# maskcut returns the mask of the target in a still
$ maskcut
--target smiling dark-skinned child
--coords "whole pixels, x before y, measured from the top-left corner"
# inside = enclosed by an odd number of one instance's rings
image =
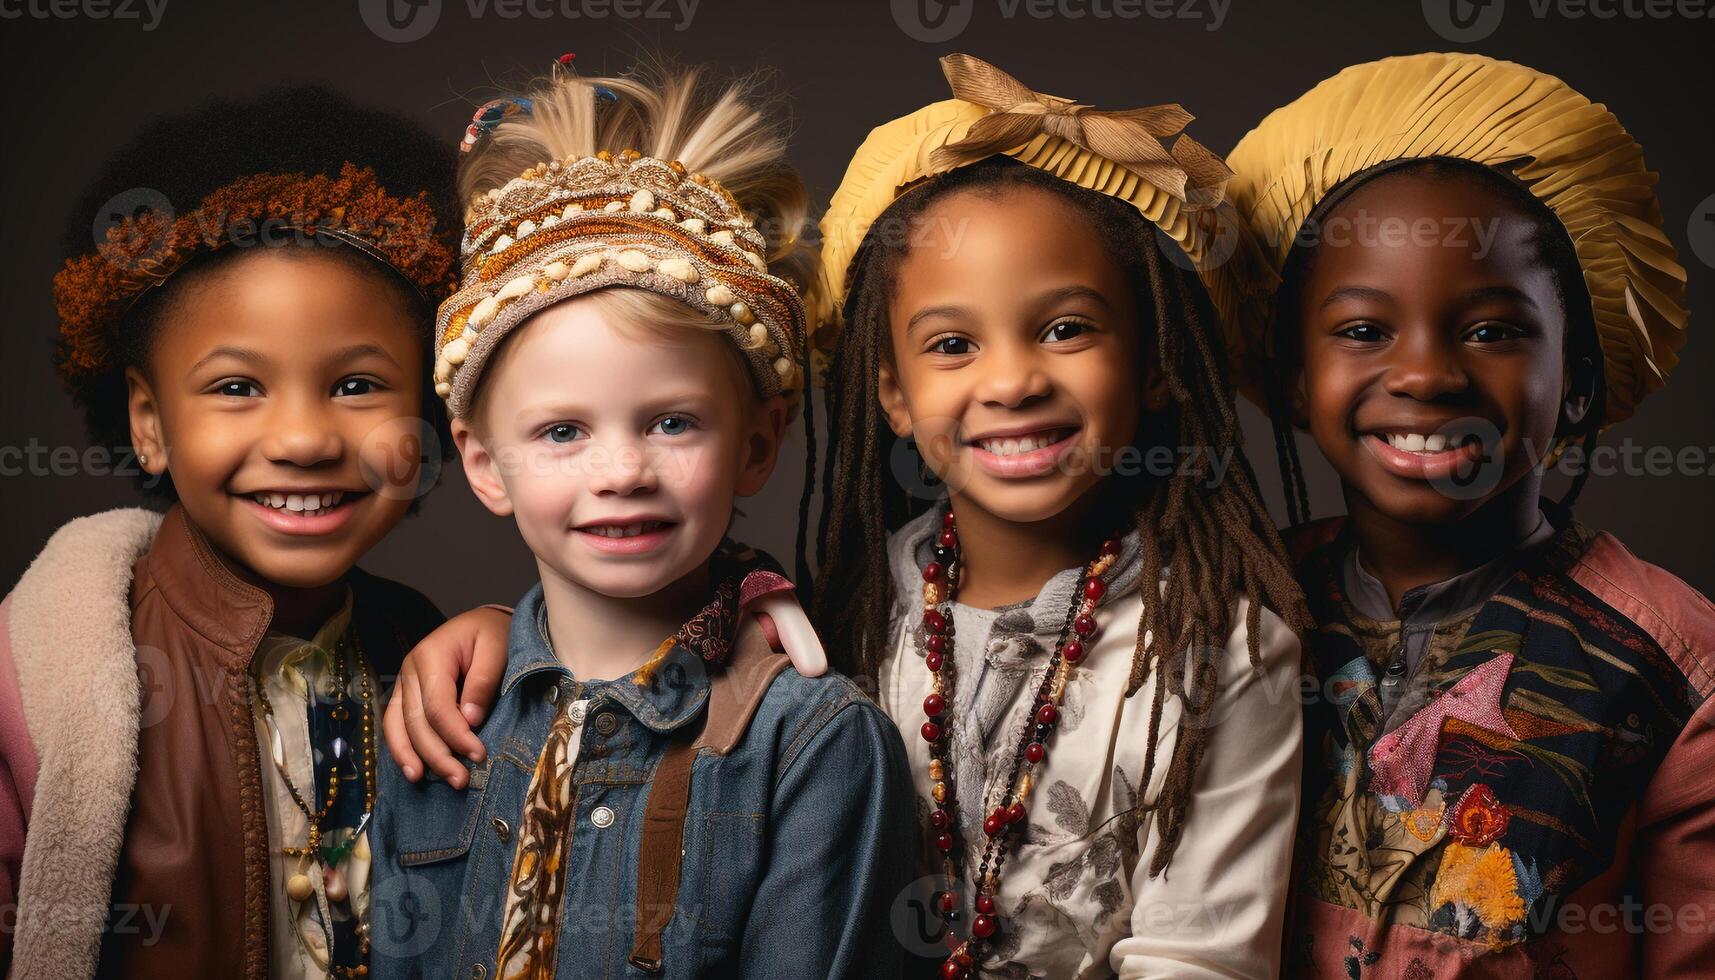
[[[1715,611],[1700,593],[1570,516],[1596,437],[1662,384],[1683,339],[1685,275],[1667,238],[1641,149],[1610,113],[1549,75],[1479,56],[1424,54],[1353,66],[1268,117],[1234,149],[1235,202],[1281,276],[1218,297],[1235,337],[1242,383],[1272,410],[1292,518],[1303,521],[1308,503],[1289,425],[1306,429],[1339,477],[1347,516],[1299,526],[1289,538],[1317,627],[1308,647],[1318,686],[1306,705],[1306,772],[1287,971],[1310,976],[1704,976],[1715,957],[1708,926],[1715,896],[1715,707]],[[1541,497],[1549,464],[1578,474],[1559,502]]]

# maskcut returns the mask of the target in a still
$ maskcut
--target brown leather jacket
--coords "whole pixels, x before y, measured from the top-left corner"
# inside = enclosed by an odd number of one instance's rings
[[[246,673],[273,615],[269,596],[235,576],[214,554],[206,540],[175,506],[167,515],[151,547],[135,567],[130,600],[142,695],[138,740],[138,772],[112,892],[115,910],[152,909],[165,923],[157,938],[148,930],[110,928],[103,938],[97,976],[265,978],[268,969],[270,866],[259,753]],[[387,690],[404,652],[442,620],[434,606],[416,591],[354,569],[350,576],[358,641]]]

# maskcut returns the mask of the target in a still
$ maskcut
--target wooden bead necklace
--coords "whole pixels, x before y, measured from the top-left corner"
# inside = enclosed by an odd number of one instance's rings
[[[283,846],[282,854],[319,865],[324,878],[324,891],[330,901],[345,901],[350,897],[340,864],[357,849],[374,806],[376,794],[376,774],[372,703],[373,691],[360,645],[356,653],[360,691],[359,704],[365,798],[364,816],[348,840],[331,847],[322,847],[323,825],[337,801],[340,781],[337,763],[348,760],[350,748],[339,735],[329,747],[337,764],[328,781],[328,793],[320,808],[312,811],[287,772],[281,733],[263,683],[257,677],[254,687],[270,736],[270,754],[277,771],[292,800],[307,818],[307,840],[303,847]],[[345,699],[351,672],[344,640],[337,644],[334,658],[335,702],[329,713],[335,721],[348,721],[352,712]],[[369,932],[366,914],[356,927],[359,945],[358,967],[330,966],[334,975],[344,977],[364,976],[368,973]],[[314,895],[313,883],[302,870],[290,877],[286,887],[289,899],[300,902],[308,900]]]

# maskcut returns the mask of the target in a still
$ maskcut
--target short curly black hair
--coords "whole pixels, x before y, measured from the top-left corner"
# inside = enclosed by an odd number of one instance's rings
[[[241,100],[217,99],[150,123],[136,139],[109,159],[72,208],[60,246],[66,261],[94,252],[92,232],[104,214],[139,196],[167,203],[178,215],[194,211],[206,196],[244,177],[260,173],[296,173],[337,177],[346,163],[371,170],[387,193],[403,198],[425,193],[434,218],[433,235],[456,256],[462,218],[456,192],[457,155],[451,140],[438,139],[419,123],[396,111],[360,105],[338,92],[320,85],[292,85]],[[111,345],[116,356],[106,370],[80,376],[61,370],[62,380],[84,415],[91,443],[114,452],[116,460],[132,458],[125,368],[144,366],[162,314],[171,310],[176,289],[247,250],[227,248],[201,255],[139,300],[114,329]],[[354,247],[333,250],[395,289],[420,324],[424,348],[423,415],[437,434],[442,460],[450,458],[452,446],[444,408],[432,385],[434,296],[428,298],[402,276]],[[176,497],[170,480],[139,472],[139,487],[150,496]],[[303,238],[258,243],[288,248]],[[62,337],[55,361],[63,366],[65,342]]]

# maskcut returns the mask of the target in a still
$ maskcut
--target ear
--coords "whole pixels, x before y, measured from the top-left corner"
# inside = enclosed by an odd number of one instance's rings
[[[461,459],[467,483],[483,505],[495,515],[505,517],[514,512],[502,478],[499,463],[484,444],[468,420],[455,418],[450,423],[452,435]]]
[[[787,427],[787,406],[784,396],[776,395],[761,402],[752,413],[750,428],[746,435],[735,492],[739,495],[749,497],[761,491],[776,465]],[[804,397],[811,397],[807,391]]]
[[[139,466],[152,476],[159,477],[167,471],[167,442],[160,414],[159,402],[144,374],[135,367],[127,367],[124,375],[128,391],[128,409],[130,438],[133,447],[139,456]]]
[[[1152,358],[1146,364],[1144,383],[1142,394],[1144,407],[1152,414],[1159,414],[1168,408],[1171,396],[1166,374]]]
[[[1581,356],[1569,362],[1564,385],[1559,427],[1564,432],[1576,429],[1586,418],[1593,404],[1596,386],[1597,366],[1590,356]]]
[[[911,437],[914,429],[903,392],[898,383],[896,372],[890,360],[884,360],[878,367],[878,401],[890,427],[896,436],[903,439]]]
[[[1285,394],[1289,419],[1295,428],[1309,430],[1308,407],[1309,400],[1307,384],[1307,373],[1301,365],[1294,370]]]

